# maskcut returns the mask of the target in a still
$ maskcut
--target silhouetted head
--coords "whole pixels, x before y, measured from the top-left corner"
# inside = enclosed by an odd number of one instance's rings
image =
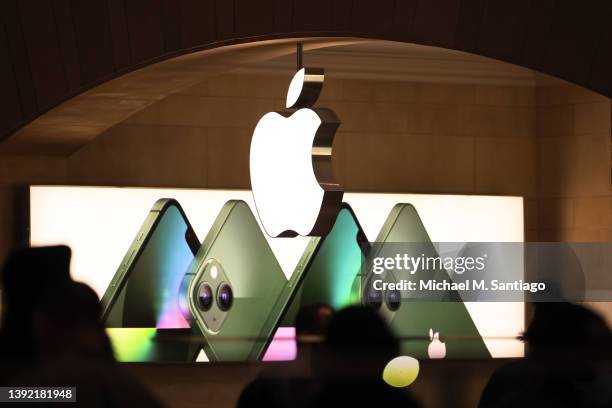
[[[399,343],[390,330],[388,326],[377,312],[370,307],[362,306],[351,306],[338,312],[331,318],[326,337],[326,348],[329,352],[327,369],[328,375],[332,375],[340,379],[381,377],[383,369],[390,360],[399,354]]]
[[[3,299],[8,303],[29,303],[33,297],[50,287],[56,286],[70,280],[69,265],[72,251],[66,246],[52,246],[45,247],[28,248],[16,251],[10,254],[4,265],[2,273]]]
[[[530,355],[541,353],[565,351],[585,351],[602,346],[602,343],[609,341],[610,332],[604,320],[596,313],[582,306],[563,302],[552,302],[548,303],[534,303],[535,311],[533,318],[522,338],[527,344]]]
[[[301,308],[296,318],[295,328],[297,336],[304,335],[322,336],[326,333],[330,320],[334,313],[333,309],[328,305],[321,303],[308,305]]]
[[[34,303],[34,307],[37,314],[42,314],[59,325],[64,326],[68,329],[79,327],[85,325],[100,325],[101,308],[96,294],[90,287],[83,283],[73,281],[69,281],[56,287],[54,291],[48,291],[43,293]]]
[[[2,270],[2,298],[3,306],[2,339],[3,343],[0,352],[0,360],[21,364],[27,364],[36,360],[33,336],[33,315],[34,305],[44,293],[54,291],[56,287],[70,281],[69,266],[71,255],[70,249],[65,246],[29,248],[16,251],[9,255]]]
[[[88,285],[79,282],[69,281],[51,291],[45,292],[34,305],[35,326],[35,336],[39,350],[43,356],[52,356],[66,350],[73,352],[82,351],[102,356],[107,358],[112,356],[110,345],[101,320],[101,308],[96,294]]]

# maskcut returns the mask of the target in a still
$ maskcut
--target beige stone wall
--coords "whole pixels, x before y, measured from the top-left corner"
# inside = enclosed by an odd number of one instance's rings
[[[538,88],[537,99],[538,170],[537,175],[539,197],[537,207],[531,203],[529,208],[538,223],[538,240],[545,241],[592,242],[612,242],[612,183],[610,179],[611,169],[611,112],[610,99],[576,86],[567,85]],[[612,324],[612,302],[595,302],[588,305],[604,315],[608,322]]]
[[[584,242],[597,241],[612,242],[612,183],[610,178],[611,170],[611,108],[609,99],[576,86],[567,86],[539,87],[537,96],[538,152],[538,169],[537,178],[539,195],[538,216],[539,241],[577,241]]]
[[[343,100],[334,105],[344,122],[338,144],[339,172],[349,189],[372,191],[398,191],[436,193],[535,195],[535,185],[529,175],[535,170],[535,115],[534,111],[535,89],[526,87],[516,88],[492,86],[420,84],[361,81],[343,81]]]
[[[330,79],[326,82],[319,105],[335,109],[342,121],[334,146],[335,167],[339,180],[349,191],[387,191],[472,194],[508,194],[536,198],[536,90],[532,87],[519,87],[437,84],[358,80]],[[135,115],[70,157],[68,161],[69,182],[80,183],[141,185],[170,185],[196,187],[248,187],[248,152],[251,132],[260,116],[266,112],[283,107],[287,81],[285,77],[225,75],[167,98]]]

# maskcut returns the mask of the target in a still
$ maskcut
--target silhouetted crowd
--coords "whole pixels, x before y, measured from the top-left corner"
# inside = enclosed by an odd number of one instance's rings
[[[72,280],[69,273],[70,249],[64,246],[22,249],[10,255],[2,271],[2,323],[0,335],[0,386],[76,386],[79,406],[119,407],[162,406],[161,402],[116,361],[102,322],[100,304],[94,291],[86,285]],[[420,406],[408,389],[393,388],[383,381],[382,372],[387,363],[400,353],[399,343],[378,313],[369,307],[353,306],[336,312],[325,304],[304,307],[297,316],[298,358],[287,364],[263,365],[259,375],[241,392],[237,407],[366,407],[389,406],[410,408]],[[605,322],[599,315],[579,305],[559,302],[534,304],[534,315],[523,337],[526,347],[526,357],[504,365],[494,372],[481,396],[479,407],[612,407],[611,333]]]
[[[2,273],[2,286],[3,315],[0,342],[0,386],[76,387],[78,406],[90,407],[163,406],[158,400],[115,361],[110,343],[101,320],[101,308],[96,294],[91,288],[70,278],[69,267],[71,252],[67,246],[24,249],[11,254],[5,264]],[[53,406],[57,406],[56,402],[48,402]]]

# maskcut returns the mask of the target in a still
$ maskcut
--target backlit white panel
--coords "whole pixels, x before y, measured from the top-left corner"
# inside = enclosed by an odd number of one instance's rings
[[[75,280],[87,282],[101,297],[155,200],[165,197],[178,199],[200,240],[204,239],[224,203],[232,198],[246,201],[256,215],[251,192],[246,190],[215,190],[49,186],[33,186],[30,190],[30,236],[32,246],[59,244],[69,245],[73,250],[72,275]],[[400,194],[377,194],[347,193],[344,200],[352,206],[369,240],[375,239],[389,212],[396,203],[409,203],[415,206],[433,242],[523,242],[523,199],[518,197]],[[524,303],[465,303],[493,357],[523,356],[523,344],[512,339],[524,330]],[[287,277],[291,275],[309,240],[305,237],[287,238],[271,238],[265,235]]]

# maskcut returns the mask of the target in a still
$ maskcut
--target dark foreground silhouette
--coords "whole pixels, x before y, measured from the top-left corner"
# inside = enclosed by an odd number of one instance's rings
[[[36,365],[39,359],[35,342],[34,327],[34,312],[44,292],[55,292],[56,288],[70,281],[69,268],[71,254],[70,249],[64,246],[33,248],[12,253],[5,262],[2,272],[2,299],[3,303],[2,312],[3,316],[0,337],[0,360],[5,368],[9,367],[15,372]],[[2,370],[6,373],[10,370]]]
[[[534,317],[523,337],[526,344],[526,358],[501,367],[493,374],[482,395],[479,406],[483,408],[498,407],[584,407],[595,408],[612,406],[612,378],[609,374],[611,337],[605,322],[599,315],[581,306],[568,303],[540,303],[535,305]]]
[[[318,371],[323,383],[322,392],[314,399],[314,407],[336,407],[340,406],[357,407],[389,406],[410,408],[419,406],[407,390],[394,388],[385,383],[382,378],[383,371],[388,362],[399,355],[399,343],[378,313],[371,307],[353,306],[340,311],[332,317],[326,336],[325,344],[319,364]]]
[[[296,361],[278,364],[272,363],[261,371],[255,380],[248,384],[241,394],[237,406],[241,408],[259,407],[276,408],[284,407],[302,408],[311,406],[313,397],[320,392],[321,384],[313,375],[313,362],[319,357],[321,346],[320,339],[325,333],[330,320],[334,312],[327,304],[317,304],[302,308],[297,315],[295,325],[298,351]]]
[[[328,306],[316,305],[302,309],[298,317],[296,331],[299,337],[305,340],[298,343],[298,358],[296,362],[274,369],[264,370],[257,379],[245,388],[238,403],[238,408],[262,407],[336,407],[340,406],[359,407],[395,406],[409,408],[418,406],[406,391],[393,388],[382,381],[382,371],[390,360],[398,355],[399,344],[379,315],[369,307],[349,307],[332,315]],[[308,342],[309,337],[324,335],[324,343]]]
[[[22,250],[11,255],[3,268],[4,317],[0,342],[3,385],[28,386],[71,386],[77,388],[76,396],[79,405],[88,407],[161,406],[159,401],[121,368],[114,360],[111,346],[100,318],[101,310],[96,293],[85,284],[72,281],[69,275],[70,250],[66,247],[49,247]]]

